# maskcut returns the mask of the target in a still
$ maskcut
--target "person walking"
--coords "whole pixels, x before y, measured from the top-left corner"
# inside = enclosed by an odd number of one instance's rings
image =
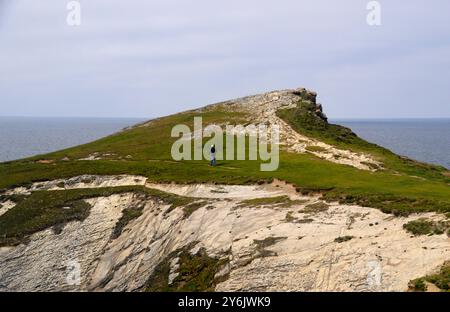
[[[211,146],[210,152],[211,156],[210,166],[211,164],[211,166],[215,166],[216,164],[216,149],[214,144],[212,145]]]

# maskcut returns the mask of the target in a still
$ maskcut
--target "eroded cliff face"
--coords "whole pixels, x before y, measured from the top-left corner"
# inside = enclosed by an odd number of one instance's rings
[[[83,221],[68,222],[59,234],[50,228],[33,234],[25,244],[0,248],[0,291],[132,291],[182,289],[188,282],[205,290],[236,291],[405,291],[410,280],[430,273],[450,258],[450,241],[446,234],[429,236],[412,236],[403,229],[403,223],[423,217],[439,221],[443,216],[431,213],[406,217],[395,217],[371,208],[322,202],[317,196],[302,196],[291,186],[279,181],[267,185],[249,186],[156,184],[146,182],[146,178],[134,176],[83,176],[70,179],[36,183],[32,187],[9,190],[9,194],[26,194],[32,190],[45,189],[49,191],[76,188],[97,188],[101,186],[142,185],[149,188],[191,198],[191,204],[173,209],[166,203],[155,198],[144,198],[132,192],[85,200],[91,205],[89,216]],[[128,222],[117,237],[112,234],[125,209],[142,205],[142,214]],[[200,268],[207,271],[206,278],[197,279]],[[80,270],[79,284],[76,278],[76,267]]]

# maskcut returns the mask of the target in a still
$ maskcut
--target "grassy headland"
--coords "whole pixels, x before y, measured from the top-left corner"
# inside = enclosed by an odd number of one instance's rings
[[[322,120],[310,119],[315,117],[309,115],[308,102],[299,102],[298,107],[291,110],[282,110],[277,114],[285,120],[297,131],[338,147],[371,154],[375,158],[383,163],[384,170],[372,172],[330,162],[308,154],[298,154],[281,151],[279,170],[272,172],[260,172],[260,161],[220,161],[218,167],[210,167],[207,161],[173,161],[170,153],[172,144],[177,138],[171,138],[171,128],[177,124],[185,124],[193,128],[193,116],[202,116],[204,125],[215,123],[244,124],[252,119],[244,113],[231,112],[221,108],[187,112],[156,119],[147,124],[134,127],[91,143],[48,154],[0,164],[0,189],[5,189],[38,181],[66,178],[84,174],[108,175],[113,174],[131,174],[144,176],[155,182],[244,184],[261,183],[275,178],[295,184],[300,190],[321,191],[325,199],[358,204],[382,209],[387,212],[402,214],[413,212],[427,211],[450,212],[450,179],[445,168],[417,162],[400,157],[385,149],[360,139],[348,129],[337,125],[330,125]],[[97,154],[101,160],[79,160]]]

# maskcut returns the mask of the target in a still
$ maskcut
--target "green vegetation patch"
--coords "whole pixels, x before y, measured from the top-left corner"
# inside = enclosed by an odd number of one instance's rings
[[[420,278],[413,280],[409,282],[409,289],[415,291],[425,291],[427,290],[427,286],[425,281],[423,278]]]
[[[328,188],[316,187],[296,187],[296,191],[301,194],[306,196],[309,195],[323,194],[333,189],[332,187]]]
[[[0,195],[0,203],[5,203],[3,202],[11,201],[17,204],[23,201],[27,196],[28,195],[16,194],[11,194],[9,195]]]
[[[89,215],[90,205],[83,200],[98,197],[106,197],[111,195],[131,192],[144,195],[148,198],[153,198],[169,204],[171,209],[191,203],[192,199],[170,194],[157,190],[146,188],[143,186],[123,186],[121,187],[96,188],[50,191],[38,191],[34,192],[0,217],[0,246],[12,245],[16,245],[26,241],[28,236],[39,231],[44,230],[51,227],[55,227],[56,231],[61,231],[63,225],[68,222],[77,220],[82,221]],[[117,226],[116,235],[120,234],[121,230],[126,224],[130,220],[138,215],[139,211],[127,211],[123,220]]]
[[[305,206],[305,208],[301,211],[304,213],[316,213],[323,212],[328,210],[330,206],[327,204],[323,202],[319,202],[311,204]]]
[[[323,194],[322,199],[330,202],[337,201],[341,204],[355,204],[366,207],[378,208],[385,213],[391,213],[397,216],[407,216],[412,213],[417,213],[431,211],[445,212],[450,210],[450,202],[446,202],[439,200],[428,199],[422,198],[406,197],[389,194],[347,194],[343,192],[335,191],[331,191]]]
[[[202,200],[203,201],[199,201],[191,203],[183,207],[184,213],[184,217],[187,218],[194,212],[198,209],[208,204],[208,201]]]
[[[422,235],[440,235],[448,231],[447,233],[450,234],[450,221],[435,221],[429,220],[425,218],[420,218],[420,219],[408,222],[402,226],[406,231],[411,233],[417,236]]]
[[[283,196],[258,198],[245,200],[240,202],[240,204],[235,208],[245,208],[243,207],[250,208],[268,206],[279,208],[286,208],[290,207],[294,205],[299,205],[304,203],[306,201],[302,200],[291,200],[288,196],[284,195]]]
[[[360,138],[348,128],[342,126],[330,124],[317,113],[317,107],[314,102],[306,101],[298,101],[297,107],[289,109],[282,109],[277,112],[277,116],[287,122],[292,128],[300,133],[323,141],[335,143],[338,142],[354,145],[363,145],[370,144]]]
[[[290,211],[286,214],[285,219],[285,221],[291,223],[310,223],[314,221],[314,219],[310,218],[306,218],[300,219],[296,217],[293,216],[294,211]]]
[[[426,291],[427,287],[426,282],[430,283],[434,285],[438,288],[443,291],[450,291],[450,263],[448,260],[441,268],[437,274],[433,274],[410,281],[409,286],[410,290],[417,291]]]
[[[369,154],[382,163],[383,168],[394,174],[399,173],[431,179],[449,182],[450,175],[444,175],[448,171],[445,167],[422,163],[405,157],[399,156],[382,147],[359,138],[351,129],[338,125],[328,123],[318,111],[317,106],[314,101],[304,101],[300,100],[295,108],[287,109],[282,109],[277,112],[277,116],[284,120],[295,130],[299,133],[337,147],[343,149],[350,150],[357,153],[361,152]],[[364,164],[375,170],[382,169],[378,166],[371,163]]]
[[[182,291],[197,292],[214,291],[216,284],[224,279],[215,279],[215,274],[229,262],[228,258],[219,259],[209,257],[203,247],[193,256],[189,251],[189,246],[178,250],[172,253],[157,265],[146,284],[146,291],[153,292],[184,292]],[[173,282],[169,286],[170,262],[178,257],[179,268],[175,271],[179,274],[174,278]]]
[[[0,246],[12,245],[16,245],[26,241],[27,236],[53,226],[61,226],[67,222],[76,220],[81,221],[87,217],[90,209],[90,205],[81,199],[86,198],[86,194],[75,192],[55,192],[39,191],[33,193],[14,207],[0,217]]]
[[[143,202],[141,205],[130,207],[123,210],[121,218],[118,220],[115,226],[111,235],[112,240],[117,238],[122,234],[123,230],[128,223],[133,220],[136,219],[142,215],[145,204]]]

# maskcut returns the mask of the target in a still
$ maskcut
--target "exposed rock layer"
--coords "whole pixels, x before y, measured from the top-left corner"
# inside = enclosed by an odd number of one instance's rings
[[[291,186],[277,181],[273,185],[251,186],[200,185],[183,186],[147,184],[147,186],[180,195],[200,198],[209,197],[201,207],[186,218],[181,207],[168,212],[169,206],[155,199],[142,203],[142,198],[130,193],[90,199],[91,213],[85,221],[68,223],[58,236],[50,229],[33,234],[29,243],[0,249],[0,286],[2,291],[69,291],[82,290],[105,291],[133,291],[142,290],[156,266],[171,253],[186,246],[192,246],[192,254],[203,248],[210,257],[229,259],[218,274],[228,277],[216,285],[216,290],[225,291],[405,291],[411,279],[428,274],[450,257],[450,241],[446,235],[411,237],[402,227],[404,223],[424,216],[436,220],[443,217],[431,213],[401,218],[397,218],[375,209],[337,204],[316,206],[323,208],[314,210],[309,205],[322,202],[316,197],[299,196]],[[83,176],[71,179],[72,183],[66,183],[64,188],[130,185],[141,185],[146,183],[145,178],[128,176],[108,177]],[[118,238],[112,240],[111,233],[124,208],[144,204],[143,214],[129,223]],[[242,205],[243,200],[286,195],[293,203],[286,205],[260,203],[256,206]],[[61,181],[34,183],[32,189],[58,189]],[[177,274],[177,259],[171,260],[172,269],[169,278],[173,281]],[[81,281],[74,284],[74,269],[79,265]],[[29,189],[16,189],[15,193],[26,193]],[[335,240],[340,237],[351,237],[343,240]]]

